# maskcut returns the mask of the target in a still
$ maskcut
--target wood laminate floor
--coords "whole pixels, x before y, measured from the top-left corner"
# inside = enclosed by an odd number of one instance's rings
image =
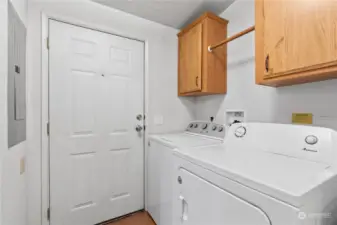
[[[138,212],[131,215],[121,219],[115,221],[110,223],[104,224],[107,225],[156,225],[152,219],[148,214],[147,212]]]

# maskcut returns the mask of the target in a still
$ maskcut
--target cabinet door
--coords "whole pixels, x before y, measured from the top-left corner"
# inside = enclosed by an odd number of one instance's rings
[[[265,75],[274,76],[278,76],[313,70],[324,67],[335,65],[337,58],[337,1],[290,0],[264,0],[263,6],[264,20],[264,43]]]
[[[203,31],[202,26],[202,22],[192,28],[179,38],[179,93],[186,93],[200,91],[202,86],[201,87],[202,65],[202,33]]]

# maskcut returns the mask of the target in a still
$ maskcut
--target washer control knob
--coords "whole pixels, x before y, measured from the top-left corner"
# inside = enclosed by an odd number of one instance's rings
[[[208,124],[204,124],[202,127],[202,129],[204,129],[205,130],[208,126]]]
[[[194,128],[192,127],[194,126],[192,122],[189,126],[189,128]]]
[[[222,132],[224,129],[221,125],[218,129],[219,132]]]
[[[212,129],[214,132],[217,128],[217,126],[215,125],[213,125]]]
[[[246,128],[242,126],[240,127],[238,127],[235,131],[235,136],[240,138],[244,136],[246,133]]]
[[[318,142],[318,138],[317,137],[313,135],[310,135],[305,138],[305,142],[310,145],[314,145]]]
[[[194,128],[198,128],[198,124],[196,124],[195,123]]]

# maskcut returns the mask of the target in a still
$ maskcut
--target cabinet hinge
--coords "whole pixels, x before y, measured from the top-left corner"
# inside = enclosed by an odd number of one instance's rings
[[[50,220],[50,208],[48,208],[47,211],[47,218],[49,222]]]
[[[49,51],[50,48],[49,37],[47,37],[46,41],[46,45],[48,46],[46,46]]]
[[[47,126],[47,134],[49,137],[50,133],[50,123],[48,121]]]

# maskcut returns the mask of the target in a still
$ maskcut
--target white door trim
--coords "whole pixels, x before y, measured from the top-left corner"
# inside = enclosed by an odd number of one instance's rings
[[[148,116],[149,105],[148,107],[149,91],[147,88],[149,84],[149,73],[148,40],[142,40],[134,37],[130,37],[110,28],[101,26],[94,24],[90,24],[71,18],[66,18],[66,17],[54,14],[49,14],[41,13],[42,20],[41,35],[42,33],[41,42],[41,91],[42,95],[41,100],[41,151],[41,208],[42,209],[41,216],[42,225],[48,225],[50,224],[47,217],[47,211],[49,207],[49,201],[50,197],[49,192],[50,189],[49,184],[49,175],[50,171],[49,162],[49,137],[47,133],[47,125],[49,118],[49,52],[47,48],[47,40],[49,33],[49,20],[54,20],[90,29],[123,37],[143,42],[145,46],[144,51],[145,56],[144,57],[144,114]],[[144,130],[144,174],[145,178],[144,185],[144,202],[146,206],[146,181],[147,155],[148,129]],[[148,128],[148,119],[144,121],[146,128]]]

